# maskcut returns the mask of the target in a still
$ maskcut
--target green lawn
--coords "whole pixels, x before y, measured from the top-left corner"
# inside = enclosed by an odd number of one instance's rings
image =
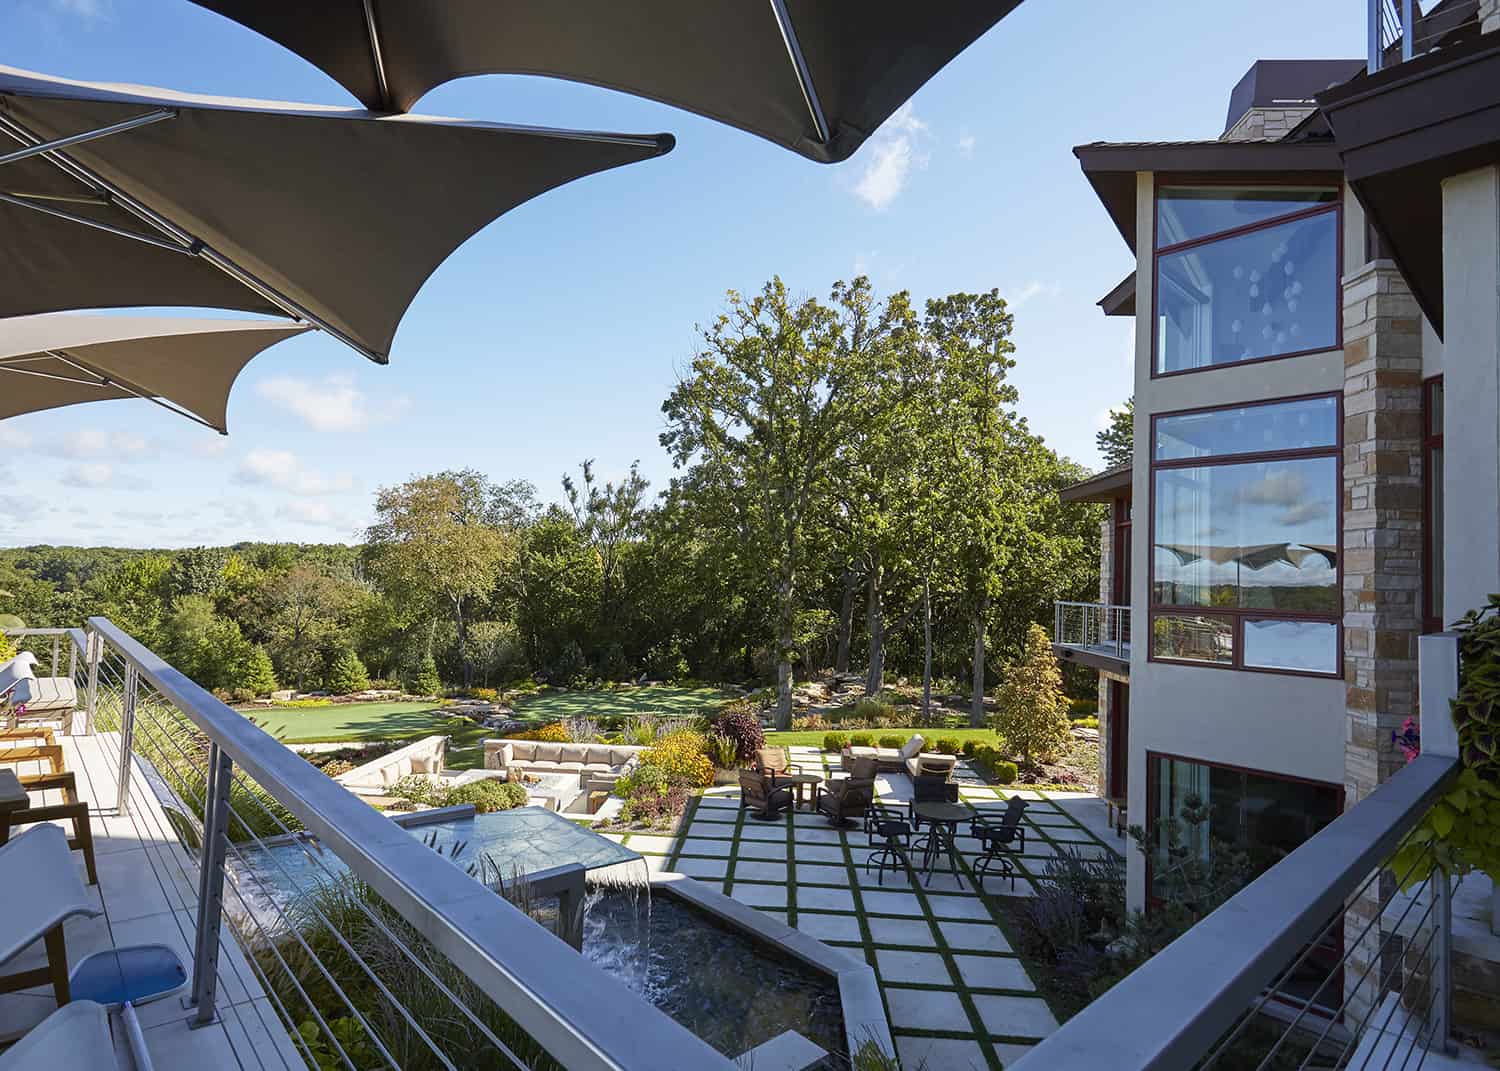
[[[673,716],[688,716],[714,711],[732,696],[728,693],[712,687],[683,687],[659,685],[608,691],[583,691],[555,690],[518,701],[515,705],[517,716],[543,723],[581,716],[600,718],[652,713]]]
[[[259,723],[270,733],[288,743],[336,742],[366,740],[413,739],[443,730],[453,720],[429,704],[412,702],[386,702],[378,703],[337,704],[303,708],[271,708],[245,711],[246,715]]]
[[[775,746],[821,746],[823,738],[829,731],[840,732],[849,735],[856,733],[868,733],[877,740],[884,735],[900,735],[904,741],[914,734],[921,734],[928,743],[941,739],[952,739],[961,742],[970,739],[977,739],[993,747],[997,742],[996,731],[988,728],[947,728],[939,729],[919,728],[847,730],[842,729],[780,732],[768,732],[766,736],[767,744]]]

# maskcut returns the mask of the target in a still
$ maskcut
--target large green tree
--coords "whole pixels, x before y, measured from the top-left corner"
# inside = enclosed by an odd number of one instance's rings
[[[1107,468],[1111,469],[1130,464],[1134,448],[1134,401],[1133,396],[1126,400],[1120,408],[1109,410],[1107,426],[1096,433],[1096,444]]]

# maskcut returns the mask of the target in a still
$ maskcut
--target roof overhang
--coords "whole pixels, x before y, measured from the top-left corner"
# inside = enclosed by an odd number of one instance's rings
[[[1091,143],[1073,148],[1087,178],[1133,253],[1136,248],[1136,173],[1155,172],[1159,181],[1186,182],[1208,179],[1220,182],[1227,178],[1259,183],[1293,175],[1299,180],[1325,180],[1337,186],[1342,180],[1342,166],[1337,149],[1327,141],[1274,142],[1212,141],[1163,143]]]
[[[1105,472],[1086,480],[1062,489],[1058,493],[1062,502],[1094,502],[1107,503],[1118,497],[1131,495],[1133,472],[1132,465],[1125,465]]]
[[[1106,316],[1134,316],[1136,311],[1135,305],[1136,289],[1136,275],[1134,270],[1097,302]]]
[[[1447,177],[1500,162],[1500,35],[1492,33],[1387,69],[1321,94],[1317,99],[1332,128],[1347,179],[1405,277],[1423,312],[1441,337],[1443,326],[1442,181]]]

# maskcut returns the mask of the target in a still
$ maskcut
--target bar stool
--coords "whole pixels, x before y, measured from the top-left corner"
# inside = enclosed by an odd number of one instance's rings
[[[866,873],[873,866],[877,867],[878,883],[883,886],[884,871],[888,866],[899,874],[905,870],[906,858],[910,851],[911,827],[904,819],[876,816],[871,823],[869,835],[872,851],[865,863]]]

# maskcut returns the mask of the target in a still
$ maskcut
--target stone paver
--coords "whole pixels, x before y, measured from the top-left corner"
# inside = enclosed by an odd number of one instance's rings
[[[660,836],[628,837],[625,844],[647,855],[649,861],[728,890],[732,897],[817,939],[836,944],[872,963],[881,986],[899,1055],[907,1071],[1000,1071],[1057,1027],[1021,961],[997,924],[994,903],[977,892],[971,868],[982,848],[963,825],[959,830],[960,874],[950,873],[945,858],[931,877],[887,870],[883,880],[863,868],[871,849],[863,829],[833,830],[823,817],[803,810],[772,822],[755,821],[738,808],[737,787],[702,796],[671,853]],[[1034,896],[1033,883],[1061,848],[1094,856],[1119,855],[1125,846],[1108,827],[1103,802],[1088,795],[1023,792],[980,784],[963,762],[958,770],[962,799],[995,821],[1012,794],[1027,798],[1025,852],[1015,861],[1016,881],[992,875],[983,882],[988,896]],[[882,803],[898,806],[912,797],[909,778],[889,773],[876,780]],[[814,749],[793,749],[792,761],[812,772],[831,768]]]

